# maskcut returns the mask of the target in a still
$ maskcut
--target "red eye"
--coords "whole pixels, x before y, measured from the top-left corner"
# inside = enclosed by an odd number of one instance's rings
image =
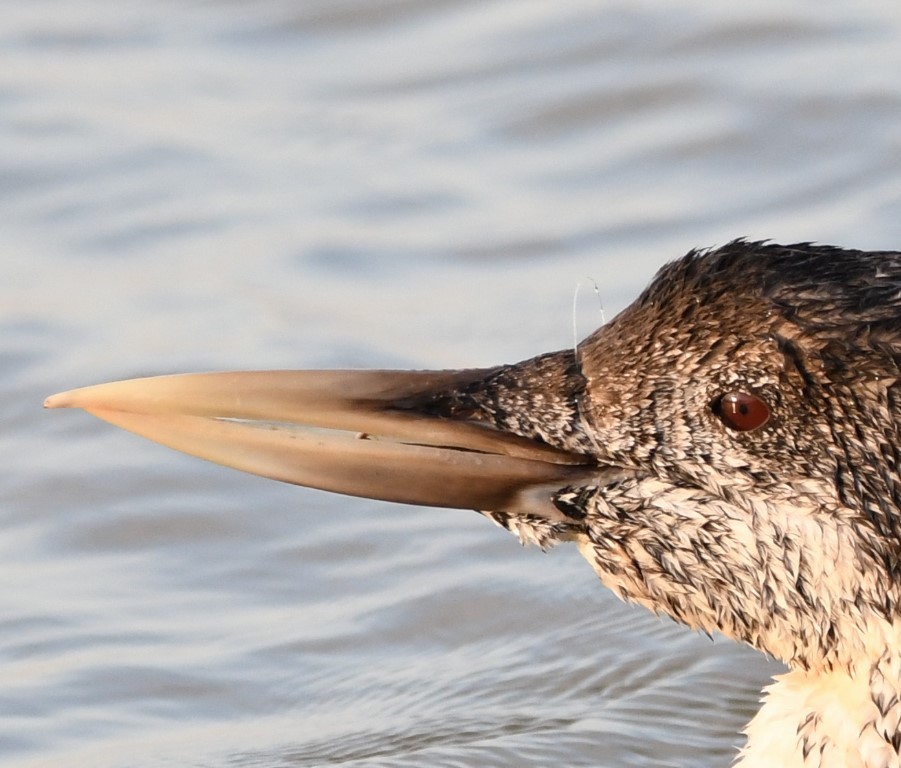
[[[715,400],[712,406],[715,413],[727,427],[739,431],[749,431],[757,429],[766,424],[770,416],[770,409],[764,401],[755,395],[746,392],[733,391],[724,394]]]

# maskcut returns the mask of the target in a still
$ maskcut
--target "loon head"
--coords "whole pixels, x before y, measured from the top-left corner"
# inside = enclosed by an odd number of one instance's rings
[[[899,475],[901,323],[901,256],[801,244],[787,247],[738,241],[716,251],[691,254],[665,267],[635,304],[584,342],[579,351],[588,401],[584,408],[599,462],[628,466],[633,475],[592,495],[586,535],[600,578],[621,594],[693,626],[725,633],[800,668],[827,668],[859,658],[871,627],[896,620],[901,562],[901,479]]]
[[[477,508],[525,540],[544,545],[573,540],[604,583],[622,597],[706,632],[719,631],[785,661],[798,675],[790,705],[800,711],[778,739],[780,749],[796,752],[797,765],[825,765],[834,751],[837,765],[871,765],[846,759],[857,746],[836,748],[831,719],[849,719],[840,707],[820,705],[810,682],[838,671],[857,686],[864,723],[848,726],[858,742],[867,727],[877,734],[867,753],[898,756],[901,689],[898,575],[901,568],[901,488],[899,446],[901,331],[901,253],[857,251],[807,244],[785,246],[738,240],[716,250],[694,251],[665,267],[632,305],[573,349],[490,369],[432,372],[284,371],[193,375],[134,380],[74,390],[48,399],[48,407],[81,406],[103,419],[190,453],[280,480],[358,495],[441,506]],[[773,754],[748,750],[746,765],[765,765]]]

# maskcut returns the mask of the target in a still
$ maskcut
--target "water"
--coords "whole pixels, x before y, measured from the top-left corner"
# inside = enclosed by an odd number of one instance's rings
[[[668,766],[727,765],[763,684],[780,667],[726,641],[712,642],[620,603],[601,588],[574,550],[526,551],[478,515],[344,499],[237,475],[157,448],[78,414],[41,411],[44,395],[81,384],[150,373],[225,368],[489,365],[573,344],[573,290],[583,283],[574,323],[582,336],[600,322],[593,277],[608,317],[627,304],[660,264],[692,248],[741,236],[823,241],[863,248],[901,247],[901,12],[891,3],[754,3],[442,2],[438,0],[172,3],[4,2],[0,44],[0,457],[0,763],[18,766]]]

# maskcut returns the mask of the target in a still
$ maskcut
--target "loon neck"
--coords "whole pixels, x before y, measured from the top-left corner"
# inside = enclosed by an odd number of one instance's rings
[[[901,768],[901,644],[901,625],[886,622],[864,634],[871,639],[868,655],[855,659],[850,665],[817,670],[796,669],[775,678],[775,682],[765,689],[762,707],[745,730],[748,740],[734,768]]]

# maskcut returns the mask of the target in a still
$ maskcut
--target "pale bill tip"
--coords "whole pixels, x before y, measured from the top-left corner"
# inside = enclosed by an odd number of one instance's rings
[[[44,408],[59,408],[66,407],[69,400],[67,391],[62,393],[58,393],[50,396],[45,399],[43,404]]]
[[[65,408],[80,407],[77,395],[80,390],[71,390],[54,394],[48,397],[44,401],[43,406],[48,409]]]

